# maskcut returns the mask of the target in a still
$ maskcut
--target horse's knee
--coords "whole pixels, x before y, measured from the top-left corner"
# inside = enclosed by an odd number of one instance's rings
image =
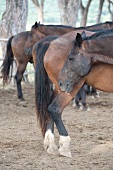
[[[15,78],[18,84],[19,83],[20,83],[22,79],[22,75],[17,72],[15,76]]]
[[[48,111],[52,118],[55,123],[58,119],[59,117],[60,119],[61,115],[57,106],[53,105],[49,105],[48,110]]]

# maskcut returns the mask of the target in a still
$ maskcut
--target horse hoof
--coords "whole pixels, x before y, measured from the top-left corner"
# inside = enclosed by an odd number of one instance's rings
[[[59,146],[60,146],[59,150],[59,154],[66,157],[71,157],[70,144],[70,142],[71,140],[69,136],[60,136]]]
[[[27,106],[27,102],[24,100],[25,101],[22,100],[18,103],[21,105],[26,107]]]
[[[20,102],[25,101],[25,99],[23,98],[19,98]]]
[[[59,154],[58,149],[54,142],[54,134],[50,131],[52,130],[48,129],[45,134],[44,143],[44,147],[47,151],[47,153],[55,155],[58,155]]]
[[[74,103],[71,105],[74,107],[76,107],[76,104]]]
[[[50,146],[47,150],[47,153],[50,154],[55,155],[59,155],[59,153],[58,149],[56,145],[52,145],[54,146]]]
[[[73,157],[71,155],[71,151],[69,149],[65,149],[59,148],[59,153],[61,156],[68,157]]]
[[[100,98],[100,96],[101,95],[97,94],[96,93],[95,98]]]
[[[79,109],[80,110],[82,111],[83,110],[83,106],[80,106]]]
[[[90,110],[89,106],[86,110],[86,111],[90,111]]]
[[[88,111],[89,113],[90,109],[89,107],[85,107],[81,110],[86,111]]]

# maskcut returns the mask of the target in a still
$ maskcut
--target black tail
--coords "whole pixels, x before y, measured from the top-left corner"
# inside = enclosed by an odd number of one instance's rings
[[[1,67],[1,71],[3,80],[3,85],[7,84],[9,81],[10,83],[9,79],[10,81],[9,76],[10,66],[14,67],[13,66],[13,64],[12,66],[14,58],[13,55],[11,44],[12,40],[14,36],[13,36],[11,37],[10,37],[7,43],[6,55],[5,56],[3,63]],[[12,74],[12,68],[11,70],[11,76]]]
[[[58,38],[55,36],[49,39],[48,38],[48,37],[44,38],[44,40],[39,43],[35,45],[34,49],[35,53],[36,56],[32,56],[35,57],[36,57],[36,62],[35,79],[35,87],[36,105],[37,115],[40,125],[43,136],[45,135],[47,124],[47,120],[49,119],[49,115],[47,110],[51,99],[52,93],[53,95],[53,90],[52,85],[53,85],[48,76],[45,70],[43,60],[45,53],[47,50],[50,44],[50,42],[56,38]],[[50,37],[52,36],[48,36]]]

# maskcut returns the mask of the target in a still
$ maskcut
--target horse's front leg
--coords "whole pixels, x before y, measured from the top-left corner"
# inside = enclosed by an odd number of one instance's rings
[[[77,93],[82,86],[84,82],[85,81],[81,81],[80,83],[76,85],[71,93],[60,92],[55,98],[51,104],[50,104],[48,108],[48,112],[49,112],[52,118],[55,123],[60,135],[59,146],[59,154],[67,157],[71,157],[70,142],[71,141],[70,136],[69,136],[67,131],[64,125],[61,117],[63,110],[70,102]]]
[[[48,108],[48,112],[49,112],[52,118],[55,123],[60,135],[59,146],[59,154],[64,156],[71,157],[70,144],[71,139],[70,138],[68,135],[68,134],[62,120],[61,115],[64,108],[73,98],[74,97],[70,95],[69,97],[66,93],[62,92],[59,94],[58,94],[51,104],[50,104]]]

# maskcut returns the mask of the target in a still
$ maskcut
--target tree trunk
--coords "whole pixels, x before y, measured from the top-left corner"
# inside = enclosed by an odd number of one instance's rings
[[[12,36],[12,35],[16,35],[18,33],[26,30],[26,26],[28,11],[28,0],[6,0],[6,9],[3,14],[2,17],[1,23],[0,26],[0,37],[3,38],[8,38]],[[5,52],[4,54],[5,50],[6,42],[3,42],[1,43],[2,47],[2,55],[4,56]]]
[[[113,21],[113,2],[110,0],[108,0],[108,9],[110,13],[111,17],[111,21]],[[112,6],[112,7],[111,8],[111,6]]]
[[[78,18],[78,13],[80,6],[80,0],[58,0],[58,2],[60,13],[61,19],[61,23],[65,25],[75,26]]]
[[[98,16],[97,14],[97,19],[96,23],[100,23],[101,13],[102,15],[102,10],[104,2],[104,0],[100,0],[99,7]]]
[[[93,0],[89,0],[85,8],[82,3],[82,0],[81,1],[81,6],[80,4],[81,12],[81,17],[82,15],[80,26],[86,26],[88,13],[90,5],[92,1]]]
[[[38,11],[38,19],[40,22],[41,23],[45,22],[44,21],[44,12],[43,14],[44,2],[46,0],[41,0],[39,5],[39,1],[37,0],[32,0],[33,4],[34,4]]]

